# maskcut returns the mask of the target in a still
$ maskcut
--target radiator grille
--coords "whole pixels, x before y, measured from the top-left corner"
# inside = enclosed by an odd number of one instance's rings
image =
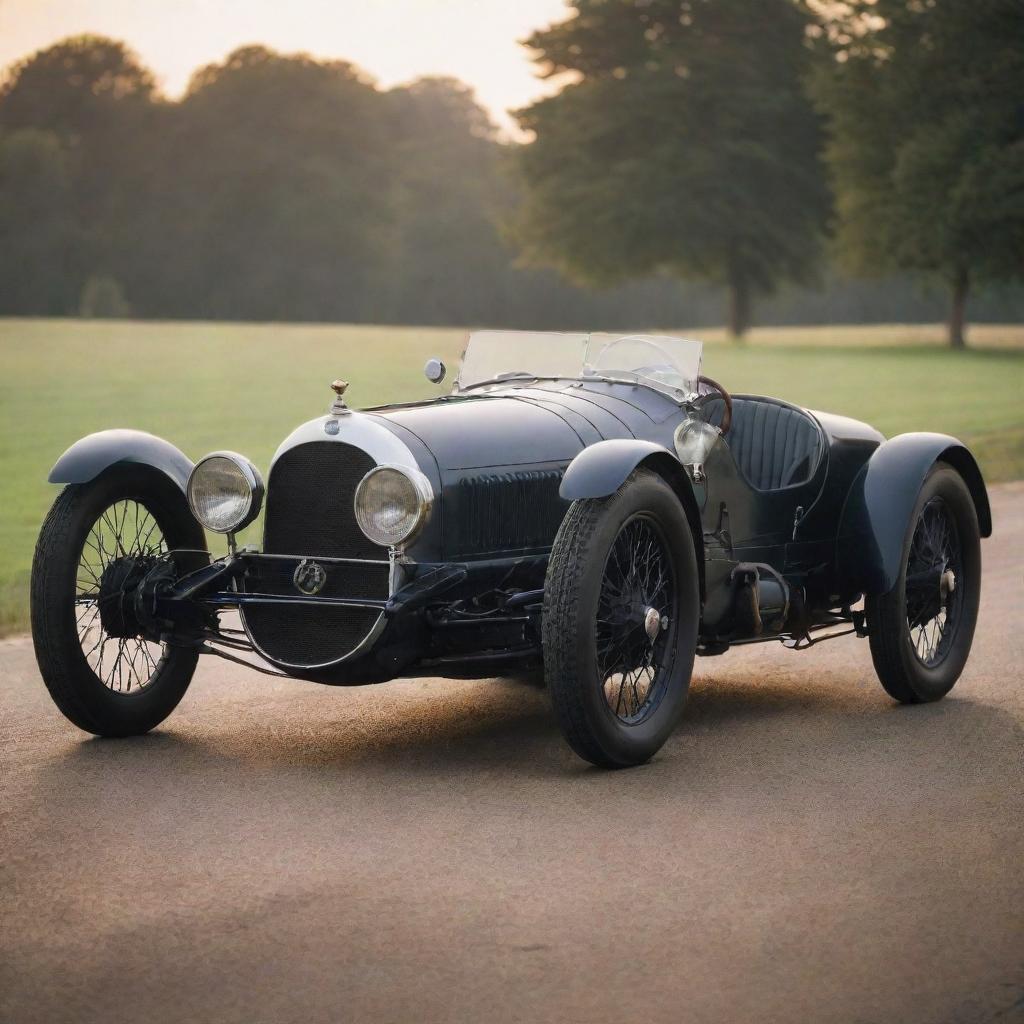
[[[319,441],[297,446],[279,457],[269,477],[263,548],[268,553],[318,558],[328,577],[319,596],[385,600],[389,592],[388,550],[369,541],[358,527],[353,510],[354,492],[361,478],[376,464],[363,450],[342,442]],[[287,666],[310,667],[337,662],[352,652],[372,631],[381,613],[375,609],[303,606],[248,606],[242,617],[254,643],[271,660]],[[298,595],[291,578],[301,558],[268,560],[257,563],[244,582],[245,591],[253,593]],[[372,564],[329,562],[338,558],[374,560]]]
[[[328,557],[388,559],[387,549],[377,546],[367,539],[356,523],[353,506],[354,494],[361,479],[375,464],[374,460],[359,448],[342,442],[316,441],[298,446],[283,454],[275,464],[269,479],[264,535],[264,548],[267,552]]]

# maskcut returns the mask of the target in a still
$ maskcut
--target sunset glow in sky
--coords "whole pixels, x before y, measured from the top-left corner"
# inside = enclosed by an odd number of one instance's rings
[[[363,68],[386,87],[426,74],[452,75],[466,81],[502,127],[510,127],[505,110],[524,105],[547,89],[534,75],[527,50],[517,43],[534,29],[566,17],[565,0],[0,0],[0,67],[68,35],[90,32],[125,40],[157,75],[165,93],[179,95],[196,67],[221,59],[240,44],[261,43],[285,52],[305,51],[320,57],[347,59]]]

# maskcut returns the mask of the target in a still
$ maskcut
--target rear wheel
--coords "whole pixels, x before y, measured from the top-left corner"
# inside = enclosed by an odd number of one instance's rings
[[[662,478],[640,469],[610,498],[577,501],[572,505],[556,537],[547,573],[543,621],[544,671],[556,718],[569,744],[583,758],[601,767],[622,767],[644,763],[666,742],[683,709],[692,670],[699,619],[699,589],[696,556],[691,529],[677,496]]]
[[[34,556],[31,587],[31,615],[34,646],[41,675],[56,705],[69,720],[85,731],[104,736],[123,736],[145,733],[163,721],[180,701],[191,679],[199,655],[193,647],[174,647],[145,637],[131,596],[136,584],[169,550],[190,549],[205,550],[205,538],[179,489],[164,474],[143,465],[117,465],[89,483],[69,485],[58,496],[43,525]]]
[[[957,471],[941,461],[933,468],[922,485],[904,540],[900,573],[894,588],[884,595],[867,597],[866,612],[873,661],[883,688],[896,700],[906,704],[939,700],[956,684],[970,653],[980,601],[981,560],[979,527],[973,499]]]

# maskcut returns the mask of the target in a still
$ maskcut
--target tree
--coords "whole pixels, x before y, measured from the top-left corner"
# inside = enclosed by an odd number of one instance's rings
[[[8,70],[0,87],[0,125],[9,130],[32,127],[50,129],[72,140],[86,140],[107,130],[112,106],[144,105],[150,101],[155,91],[153,76],[123,43],[95,35],[81,35],[63,40],[16,63]]]
[[[157,307],[175,310],[184,292],[199,315],[221,318],[357,320],[376,319],[373,283],[383,257],[381,239],[387,219],[389,133],[385,98],[359,70],[344,62],[319,62],[305,55],[285,55],[250,45],[195,73],[183,101],[175,107],[161,145],[160,195],[152,205],[154,246],[165,245],[174,258],[169,266],[155,259],[150,262]],[[134,302],[137,290],[129,286],[127,293]]]
[[[509,185],[500,171],[505,149],[496,139],[496,129],[468,86],[453,79],[428,77],[389,91],[394,139],[391,220],[392,252],[385,281],[390,293],[386,308],[399,320],[443,324],[485,323],[504,302],[514,254],[501,238],[498,221],[501,211],[508,206]]]
[[[965,345],[966,304],[972,282],[1020,280],[1024,275],[1024,9],[1020,0],[975,0],[971,3],[928,0],[855,0],[829,7],[824,21],[827,58],[816,78],[816,93],[831,125],[826,153],[837,195],[839,254],[848,268],[858,272],[915,271],[943,277],[952,292],[947,334],[952,348]]]
[[[770,293],[784,280],[805,281],[815,275],[828,194],[819,163],[819,120],[804,92],[803,79],[810,57],[805,41],[806,15],[788,0],[615,0],[572,0],[575,15],[528,38],[544,77],[566,75],[574,80],[559,93],[517,113],[521,126],[536,136],[523,150],[520,162],[527,193],[517,228],[528,261],[552,263],[577,280],[603,285],[660,272],[726,285],[729,296],[728,325],[736,337],[749,326],[753,296]]]
[[[9,132],[0,132],[0,310],[8,314],[37,314],[41,312],[71,312],[77,299],[80,240],[76,229],[66,157],[55,134],[41,129],[25,128]]]
[[[24,133],[46,132],[48,150],[59,150],[59,160],[51,153],[46,159],[54,175],[59,161],[61,187],[53,196],[53,206],[60,209],[72,250],[62,247],[50,251],[51,266],[43,271],[44,278],[64,277],[61,302],[49,311],[68,313],[78,308],[79,293],[86,279],[95,272],[121,278],[137,264],[139,202],[150,173],[153,122],[157,106],[153,76],[121,42],[85,34],[64,40],[21,60],[7,72],[0,86],[0,131],[12,140],[31,138]],[[29,251],[38,250],[40,241],[27,235],[20,242]],[[42,158],[38,134],[31,150]],[[55,227],[49,237],[57,238]]]

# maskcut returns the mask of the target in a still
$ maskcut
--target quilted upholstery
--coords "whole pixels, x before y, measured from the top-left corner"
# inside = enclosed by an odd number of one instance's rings
[[[819,428],[809,416],[799,409],[767,398],[733,397],[732,427],[726,439],[740,470],[751,485],[762,490],[772,490],[799,484],[809,479],[817,465],[821,451],[821,436]],[[724,404],[717,400],[708,405],[708,419],[715,424],[720,423]]]

